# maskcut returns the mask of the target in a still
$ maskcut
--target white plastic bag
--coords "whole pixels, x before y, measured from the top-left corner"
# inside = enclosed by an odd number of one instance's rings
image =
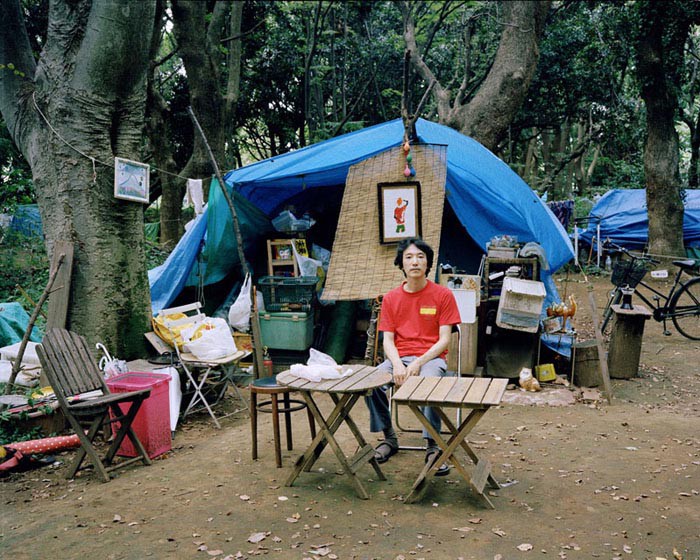
[[[228,322],[231,327],[240,332],[248,332],[250,326],[251,306],[251,276],[247,273],[239,294],[236,300],[231,306],[228,316]]]
[[[323,276],[323,269],[321,261],[302,255],[298,252],[294,242],[292,245],[294,254],[301,276]]]
[[[310,356],[306,365],[300,364],[295,364],[291,365],[290,370],[292,374],[312,382],[318,382],[322,380],[337,379],[347,376],[354,371],[350,368],[344,368],[335,361],[331,356],[314,349],[310,348]]]
[[[199,337],[186,343],[185,349],[193,354],[200,360],[214,360],[223,358],[234,354],[237,350],[232,334],[225,320],[217,318],[207,318],[205,321],[207,327],[198,331],[202,334]]]

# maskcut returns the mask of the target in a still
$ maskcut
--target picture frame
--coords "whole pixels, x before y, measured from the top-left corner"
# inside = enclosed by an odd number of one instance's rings
[[[421,236],[421,206],[420,185],[419,181],[407,181],[405,182],[386,182],[378,183],[378,194],[379,212],[380,244],[386,244],[397,243],[403,239]]]
[[[149,189],[150,165],[122,158],[115,157],[114,192],[114,198],[149,204]]]

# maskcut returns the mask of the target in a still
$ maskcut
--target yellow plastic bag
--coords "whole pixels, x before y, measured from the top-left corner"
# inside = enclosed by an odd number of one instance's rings
[[[180,333],[184,329],[192,327],[193,323],[186,323],[169,328],[165,324],[165,320],[173,321],[186,318],[187,316],[181,312],[168,315],[158,315],[152,319],[152,324],[154,332],[164,341],[171,346],[174,347],[176,343],[181,350],[183,344],[185,344]]]

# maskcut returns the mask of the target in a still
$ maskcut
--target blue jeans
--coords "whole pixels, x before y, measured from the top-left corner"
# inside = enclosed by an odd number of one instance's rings
[[[380,388],[374,389],[370,395],[364,398],[370,413],[370,432],[380,432],[392,426],[390,405],[387,393],[388,385]],[[442,377],[446,375],[447,366],[445,361],[441,358],[435,358],[421,367],[420,372],[420,377]],[[430,407],[423,407],[422,411],[433,427],[439,432],[441,428],[441,420],[438,414]],[[393,374],[393,368],[390,360],[386,360],[377,367]],[[418,358],[415,356],[407,356],[400,359],[406,366]],[[428,438],[429,436],[426,430],[423,430],[423,437]]]

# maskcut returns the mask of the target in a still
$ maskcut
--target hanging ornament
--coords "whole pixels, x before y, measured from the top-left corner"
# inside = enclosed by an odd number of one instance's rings
[[[408,153],[410,150],[410,145],[408,141],[405,141],[402,147],[404,152],[404,153],[408,154]]]
[[[411,169],[407,163],[403,172],[404,176],[408,178],[410,175],[411,177]]]
[[[411,164],[412,160],[413,159],[411,154],[409,152],[406,156],[406,162],[409,164]]]
[[[412,167],[410,167],[409,172],[409,173],[411,177],[415,177],[416,173],[415,169]]]

